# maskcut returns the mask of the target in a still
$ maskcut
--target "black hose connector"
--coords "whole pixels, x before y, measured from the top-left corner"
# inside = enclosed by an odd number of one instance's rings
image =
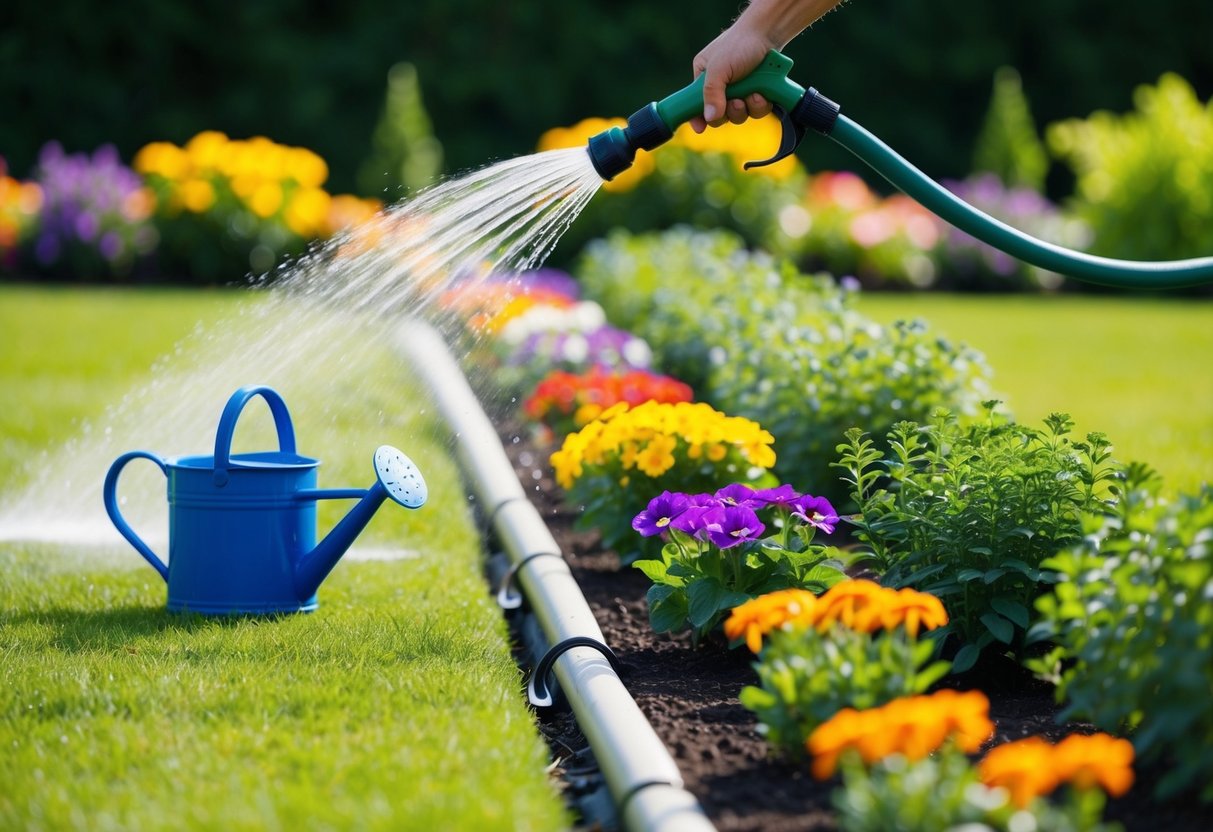
[[[628,117],[625,133],[633,147],[637,149],[651,150],[671,139],[674,133],[663,121],[654,102],[637,111]]]
[[[840,105],[823,95],[811,86],[789,114],[796,123],[828,136],[832,130],[840,112]]]
[[[609,181],[632,166],[637,150],[651,150],[667,141],[673,136],[673,132],[660,117],[655,103],[651,103],[628,117],[626,129],[611,128],[590,138],[587,149],[595,169],[605,181]]]

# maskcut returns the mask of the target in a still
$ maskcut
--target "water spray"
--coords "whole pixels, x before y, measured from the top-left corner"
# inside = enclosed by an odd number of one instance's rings
[[[914,200],[960,230],[1024,262],[1083,281],[1112,287],[1142,289],[1175,289],[1213,282],[1213,257],[1158,262],[1122,260],[1091,255],[1037,239],[978,210],[944,188],[871,133],[842,113],[840,106],[811,87],[806,89],[788,77],[793,61],[775,50],[750,75],[726,87],[726,99],[743,99],[757,92],[771,102],[784,130],[776,154],[767,160],[746,162],[745,169],[772,164],[794,153],[809,129],[833,139]],[[651,150],[671,139],[678,126],[702,114],[704,77],[702,73],[693,83],[661,100],[651,103],[629,116],[626,128],[613,127],[590,138],[587,149],[596,172],[608,182],[633,164],[637,150]]]

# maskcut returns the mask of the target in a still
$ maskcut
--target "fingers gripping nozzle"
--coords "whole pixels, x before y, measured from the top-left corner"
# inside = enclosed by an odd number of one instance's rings
[[[669,140],[674,133],[660,117],[655,103],[651,103],[628,117],[626,128],[613,127],[590,138],[587,149],[595,169],[606,182],[633,165],[637,150],[651,150]]]

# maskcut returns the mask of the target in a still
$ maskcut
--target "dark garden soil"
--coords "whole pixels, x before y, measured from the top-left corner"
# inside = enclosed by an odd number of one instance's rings
[[[559,544],[609,644],[622,662],[622,679],[681,769],[687,789],[698,799],[712,822],[722,832],[836,829],[830,799],[838,781],[818,782],[808,772],[806,764],[793,764],[772,756],[752,714],[738,703],[738,692],[756,681],[751,655],[745,648],[729,651],[722,640],[693,648],[688,636],[655,635],[649,625],[645,595],[650,581],[638,570],[620,567],[617,555],[600,547],[597,533],[574,530],[575,511],[566,505],[545,461],[551,449],[535,446],[521,430],[502,429],[503,441],[521,481]],[[1071,732],[1093,730],[1085,725],[1057,725],[1052,690],[1016,668],[980,668],[954,685],[978,687],[989,696],[997,743],[1039,733],[1057,739]],[[1202,832],[1213,829],[1213,806],[1203,807],[1192,798],[1162,804],[1151,799],[1152,772],[1138,771],[1138,782],[1127,796],[1110,803],[1105,818],[1121,822],[1127,830]],[[541,716],[556,756],[568,755],[569,715]]]

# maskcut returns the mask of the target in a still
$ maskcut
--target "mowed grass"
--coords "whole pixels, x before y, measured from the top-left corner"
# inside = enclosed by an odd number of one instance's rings
[[[1089,296],[985,296],[870,293],[861,297],[857,308],[880,322],[917,317],[930,321],[934,330],[983,351],[994,372],[992,384],[1018,422],[1039,427],[1050,412],[1068,412],[1076,422],[1076,436],[1097,430],[1109,435],[1117,459],[1145,461],[1165,476],[1167,492],[1190,491],[1213,479],[1213,302],[1206,298],[1148,298],[1129,295]]]
[[[360,448],[357,463],[325,459],[339,470],[321,484],[366,486],[371,481],[369,454],[384,434],[409,436],[407,451],[424,472],[431,501],[415,513],[385,505],[363,536],[415,555],[395,560],[341,562],[320,589],[318,612],[270,619],[179,616],[164,612],[165,584],[132,550],[107,557],[50,544],[0,542],[0,829],[418,829],[562,829],[569,820],[544,771],[548,756],[520,693],[521,677],[510,656],[504,622],[489,599],[479,571],[480,545],[442,427],[429,421],[412,380],[386,352],[363,368],[377,383],[346,379],[350,399],[331,415],[350,445]],[[0,437],[0,503],[23,477],[10,475],[42,449],[56,445],[132,386],[196,324],[209,325],[256,299],[236,292],[48,290],[0,287]],[[300,431],[301,449],[326,458],[325,439]]]

